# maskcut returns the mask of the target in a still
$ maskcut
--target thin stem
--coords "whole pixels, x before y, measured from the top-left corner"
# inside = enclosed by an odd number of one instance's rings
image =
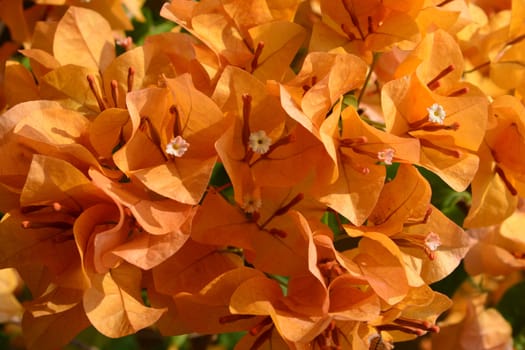
[[[374,121],[365,116],[360,116],[363,121],[372,126],[376,128],[384,131],[386,129],[386,125],[383,123]]]
[[[357,106],[359,109],[360,103],[364,95],[364,93],[369,82],[379,55],[379,53],[374,53],[373,56],[372,62],[370,66],[362,88],[359,94],[357,102]]]
[[[474,72],[490,65],[492,63],[489,61],[487,61],[472,68],[463,72],[463,74],[468,74]]]

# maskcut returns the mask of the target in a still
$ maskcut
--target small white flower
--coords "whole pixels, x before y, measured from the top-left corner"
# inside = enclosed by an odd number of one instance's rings
[[[446,116],[446,113],[441,105],[434,103],[433,105],[427,108],[428,114],[428,120],[433,123],[442,124],[443,124],[444,120]]]
[[[388,165],[392,165],[392,161],[395,153],[395,150],[392,148],[386,148],[385,150],[378,152],[377,156],[379,160],[383,162]]]
[[[244,198],[244,202],[242,206],[243,210],[247,213],[254,213],[259,211],[259,210],[262,206],[262,202],[260,198],[256,198],[252,196],[248,195],[247,194]]]
[[[268,152],[272,142],[271,138],[269,138],[264,130],[258,130],[260,131],[253,132],[250,134],[249,139],[249,146],[253,152],[261,154]]]
[[[188,149],[190,145],[190,144],[180,136],[177,136],[171,140],[167,145],[165,151],[167,154],[172,155],[176,157],[180,157],[183,156]]]
[[[427,236],[425,238],[425,246],[432,251],[436,251],[442,243],[438,234],[434,232],[429,232]]]

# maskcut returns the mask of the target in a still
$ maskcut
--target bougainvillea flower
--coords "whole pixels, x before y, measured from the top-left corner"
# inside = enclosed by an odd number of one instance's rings
[[[520,155],[525,148],[525,143],[523,137],[525,133],[525,124],[523,116],[525,109],[520,101],[514,97],[506,95],[497,98],[492,102],[490,107],[489,122],[483,145],[480,149],[480,157],[483,162],[472,184],[472,206],[465,221],[466,227],[479,227],[497,224],[507,217],[512,214],[517,204],[517,195],[525,195],[525,163]]]
[[[525,135],[525,120],[524,116],[525,108],[518,99],[510,96],[501,96],[493,101],[491,105],[490,123],[485,136],[486,143],[489,148],[494,159],[505,174],[510,186],[514,186],[519,195],[525,193],[525,161],[519,156],[525,149],[525,143],[522,136]]]
[[[459,37],[465,37],[467,32],[470,30],[469,25],[473,26],[478,25],[480,20],[478,15],[480,13],[474,10],[478,7],[473,3],[465,3],[464,1],[453,0],[439,3],[433,2],[438,6],[424,6],[418,13],[415,19],[423,37],[428,32],[434,31],[438,28],[442,29],[452,34],[455,34]]]
[[[330,321],[330,317],[311,317],[291,310],[282,302],[286,299],[279,285],[276,281],[266,277],[255,277],[240,284],[231,297],[230,304],[231,311],[235,314],[244,314],[262,316],[270,316],[272,320],[268,320],[271,326],[275,327],[281,336],[289,341],[303,343],[308,343],[314,339],[327,325]]]
[[[312,313],[305,314],[305,308],[292,308],[303,290],[294,288],[294,277],[290,278],[285,297],[277,282],[266,277],[253,278],[242,283],[232,296],[230,301],[232,312],[241,315],[266,315],[270,317],[262,328],[250,332],[245,341],[259,344],[275,342],[272,333],[278,332],[285,342],[292,342],[292,348],[302,348],[307,345],[335,344],[351,349],[366,349],[371,339],[365,340],[380,331],[405,332],[405,338],[398,335],[398,339],[406,339],[437,329],[434,324],[437,316],[450,306],[448,298],[433,292],[426,286],[414,289],[408,295],[408,285],[404,284],[405,291],[398,290],[400,280],[406,281],[403,263],[399,257],[390,260],[393,243],[383,239],[378,235],[364,238],[357,249],[341,253],[336,252],[331,241],[331,235],[322,230],[313,232],[315,248],[310,254],[312,278],[315,270],[327,286],[329,307],[321,317],[313,317]],[[379,261],[373,257],[377,255],[388,259]],[[381,304],[377,292],[385,298]],[[389,273],[384,273],[386,268],[390,269]]]
[[[31,59],[37,69],[35,71],[39,84],[41,96],[48,99],[60,100],[77,109],[97,111],[99,106],[97,99],[101,95],[95,95],[92,91],[92,86],[99,78],[99,71],[104,70],[116,57],[114,40],[111,28],[105,19],[99,14],[94,11],[78,7],[71,7],[51,30],[44,34],[50,38],[45,41],[50,43],[47,48],[48,52],[37,47],[24,51]],[[86,78],[91,76],[91,82]]]
[[[464,223],[464,227],[473,228],[480,228],[498,224],[513,213],[518,203],[518,197],[515,189],[508,180],[504,171],[499,168],[492,155],[490,150],[484,142],[478,152],[480,159],[480,166],[472,182],[472,200],[470,209]]]
[[[467,281],[460,288],[453,297],[453,306],[445,319],[440,322],[440,333],[432,335],[432,346],[440,348],[451,348],[465,350],[474,348],[483,350],[508,349],[512,348],[512,327],[495,308],[486,308],[487,294],[482,292],[477,288],[472,288],[472,281]]]
[[[446,296],[440,293],[434,291],[428,286],[424,284],[418,287],[412,287],[405,298],[391,307],[384,309],[380,317],[376,321],[370,322],[379,332],[388,334],[387,340],[398,341],[406,341],[428,333],[438,333],[440,329],[436,324],[437,318],[452,305],[451,300]]]
[[[382,190],[380,197],[374,209],[368,218],[367,226],[363,227],[364,231],[368,227],[372,229],[380,227],[382,233],[389,235],[394,234],[402,230],[405,223],[423,222],[429,214],[429,209],[431,197],[431,187],[427,181],[413,166],[406,164],[400,164],[393,180],[386,183]]]
[[[0,46],[0,188],[0,268],[15,268],[29,290],[20,325],[29,350],[56,350],[89,326],[109,337],[121,337],[153,326],[164,335],[245,332],[237,350],[308,349],[391,350],[395,343],[439,331],[437,319],[452,303],[429,285],[450,275],[463,258],[466,272],[479,275],[470,280],[505,278],[490,302],[497,303],[525,269],[525,241],[520,235],[525,218],[521,198],[525,192],[523,77],[525,0],[507,1],[497,6],[484,0],[305,0],[173,0],[163,6],[161,15],[179,25],[168,33],[141,35],[142,45],[114,29],[126,27],[144,0],[35,0],[32,6],[16,0],[0,6],[0,14],[15,41],[24,41],[24,60],[3,64],[14,48],[11,41]],[[499,314],[485,309],[487,295],[457,303],[446,320],[447,336],[458,338],[434,346],[508,349],[511,331]],[[425,178],[427,168],[457,191],[472,190],[472,204],[464,225],[477,228],[466,233],[430,203],[439,202],[440,188]],[[3,289],[0,273],[0,299],[10,315],[21,310],[12,297],[12,284]],[[123,16],[122,3],[131,16]]]
[[[451,35],[439,30],[425,37],[425,38],[397,70],[397,74],[405,76],[385,84],[382,90],[382,103],[387,131],[397,135],[417,138],[421,145],[421,155],[418,164],[437,174],[456,191],[463,191],[470,183],[478,168],[479,160],[475,153],[481,144],[487,121],[488,99],[477,87],[460,81],[463,64],[460,48]]]
[[[409,291],[408,277],[404,267],[403,258],[400,249],[385,235],[369,232],[361,239],[357,248],[342,253],[347,259],[351,258],[358,266],[363,276],[377,295],[385,302],[391,306],[401,301],[406,296]],[[389,273],[384,273],[386,269]]]
[[[182,247],[189,237],[189,228],[191,224],[191,220],[195,212],[195,207],[177,202],[161,196],[147,189],[139,182],[133,180],[129,183],[118,183],[112,181],[93,169],[89,174],[95,184],[114,200],[124,206],[135,223],[136,229],[129,232],[126,241],[111,252],[132,264],[146,270],[159,264],[171,256]]]
[[[165,261],[152,269],[152,276],[156,292],[173,296],[181,292],[196,293],[202,290],[206,285],[219,276],[226,272],[242,266],[243,264],[242,258],[233,250],[226,249],[222,246],[198,243],[190,238],[178,251]]]
[[[523,87],[524,72],[523,65],[525,58],[522,53],[524,45],[523,39],[524,31],[522,26],[523,6],[519,1],[508,1],[496,2],[492,4],[476,1],[476,5],[484,7],[485,11],[478,9],[484,17],[482,21],[477,20],[478,25],[474,27],[466,37],[461,37],[461,42],[465,58],[471,68],[466,78],[477,84],[493,96],[497,96],[515,91],[521,96],[524,92]],[[508,79],[510,73],[514,79]],[[499,12],[494,12],[495,8]]]
[[[97,169],[111,178],[121,178],[121,172],[99,161],[91,151],[91,146],[86,136],[90,128],[89,119],[79,112],[51,104],[44,103],[36,104],[31,102],[22,104],[24,107],[10,109],[9,115],[15,120],[19,119],[18,114],[24,117],[18,120],[13,130],[17,143],[27,151],[56,157],[67,161],[86,174],[90,167]]]
[[[107,197],[98,189],[80,172],[65,161],[45,156],[35,155],[23,190],[20,198],[21,208],[7,213],[2,220],[1,235],[3,249],[1,261],[2,267],[16,266],[35,299],[47,289],[47,283],[53,282],[73,288],[81,288],[86,285],[80,266],[80,259],[73,236],[73,225],[82,210],[98,202],[108,201]],[[56,260],[57,255],[62,258]]]
[[[34,155],[20,198],[20,208],[6,213],[0,226],[0,237],[3,249],[0,253],[0,267],[16,267],[31,292],[33,299],[27,306],[23,321],[23,328],[27,330],[28,344],[34,347],[46,331],[61,333],[50,338],[50,347],[61,346],[68,341],[89,324],[81,307],[82,293],[90,285],[82,268],[81,259],[74,237],[73,228],[81,212],[96,203],[110,200],[80,172],[66,161],[46,156]],[[60,331],[54,327],[62,327]]]
[[[159,77],[164,76],[171,78],[188,72],[192,77],[192,81],[198,89],[206,93],[210,92],[216,75],[215,62],[207,63],[210,59],[202,55],[193,37],[186,34],[171,32],[146,37],[143,45],[127,51],[117,57],[108,66],[102,73],[103,87],[109,106],[115,105],[123,108],[126,104],[126,92],[150,86],[160,86],[163,82]],[[117,102],[112,104],[113,96],[113,81],[117,82]]]
[[[21,209],[8,212],[2,220],[0,235],[2,242],[1,267],[12,266],[18,269],[31,291],[34,300],[26,306],[31,315],[27,322],[28,327],[37,327],[39,317],[51,318],[51,322],[57,318],[78,317],[78,305],[84,303],[84,309],[91,323],[100,331],[111,336],[121,336],[132,333],[155,322],[163,311],[145,308],[140,295],[140,269],[125,264],[119,256],[112,254],[112,250],[127,241],[129,233],[134,229],[132,218],[124,213],[123,207],[113,200],[97,187],[81,172],[66,161],[42,155],[34,155],[20,199]],[[87,325],[81,317],[82,322],[73,327],[66,327],[65,336],[72,337]],[[53,330],[52,325],[42,321],[46,330]],[[118,271],[134,271],[120,276]],[[114,310],[128,310],[130,313],[118,313]],[[30,331],[31,337],[38,336]]]
[[[371,212],[377,201],[380,192],[383,187],[386,174],[385,164],[392,164],[392,162],[401,162],[416,163],[419,159],[419,145],[417,140],[399,137],[379,130],[369,125],[360,118],[354,108],[350,106],[340,112],[341,107],[339,103],[333,110],[332,114],[324,121],[321,127],[323,142],[333,164],[325,167],[324,171],[330,172],[331,183],[321,190],[321,201],[336,210],[356,225],[361,225]]]
[[[245,71],[234,67],[226,67],[212,97],[228,117],[232,116],[233,122],[217,142],[215,147],[232,182],[236,201],[241,205],[254,196],[261,186],[291,187],[303,180],[312,173],[317,161],[324,153],[320,142],[309,132],[287,116],[280,103],[279,98],[271,93],[271,89]]]
[[[198,204],[207,186],[216,158],[216,153],[212,143],[223,133],[227,120],[214,102],[192,85],[191,78],[186,74],[174,79],[166,79],[167,88],[154,87],[130,92],[127,96],[127,103],[133,128],[131,136],[124,146],[114,154],[114,159],[119,169],[141,181],[146,187],[162,196],[188,204]],[[172,147],[179,147],[183,141],[188,144],[184,146],[187,152],[180,152],[179,156],[169,154]],[[177,137],[180,137],[178,146],[173,143],[177,143]]]
[[[298,1],[288,1],[284,3],[279,3],[274,1],[260,0],[249,2],[237,0],[219,1],[195,1],[177,0],[165,4],[161,12],[162,16],[179,24],[200,40],[217,55],[221,66],[229,64],[245,69],[264,81],[268,79],[282,80],[290,72],[288,67],[305,38],[304,29],[291,21],[299,3]]]
[[[202,243],[236,247],[243,249],[246,259],[260,270],[270,273],[287,276],[302,274],[307,270],[308,239],[298,223],[295,215],[288,212],[298,199],[293,199],[281,207],[277,207],[271,217],[263,219],[247,215],[241,208],[233,205],[214,191],[209,191],[193,220],[191,237],[196,241]],[[286,259],[287,263],[283,265],[282,260]]]
[[[320,52],[312,52],[306,56],[300,71],[294,79],[288,81],[280,86],[280,94],[282,106],[289,115],[317,137],[319,137],[319,129],[329,111],[342,95],[348,92],[362,87],[365,79],[367,68],[366,63],[357,56],[343,53],[335,54]]]
[[[32,315],[30,310],[25,312],[22,321],[22,327],[25,346],[29,349],[53,350],[64,346],[70,342],[76,335],[90,325],[89,321],[86,315],[80,299],[71,307],[57,313],[50,313],[36,317]],[[56,293],[52,290],[49,294],[49,298],[58,294],[58,298],[45,300],[50,304],[59,304],[65,302],[70,304],[72,300],[62,300],[63,293]]]
[[[78,7],[71,7],[57,24],[53,42],[53,55],[58,62],[62,65],[73,64],[88,68],[104,70],[115,57],[115,46],[113,37],[110,26],[104,18],[95,12]],[[85,52],[90,53],[85,55],[79,55],[79,52]],[[82,36],[89,33],[89,37]]]
[[[388,50],[391,46],[402,44],[406,42],[413,43],[418,39],[419,30],[414,18],[423,5],[423,0],[415,0],[398,2],[394,1],[370,1],[365,3],[355,0],[340,0],[336,1],[322,0],[321,5],[322,20],[314,24],[310,51],[327,51],[339,47],[344,47],[347,51],[368,59],[371,51],[381,51]]]
[[[126,92],[152,85],[158,85],[160,76],[172,77],[189,71],[199,87],[209,90],[210,81],[213,77],[196,58],[196,50],[194,40],[187,35],[176,33],[165,33],[148,37],[143,45],[129,50],[117,57],[115,50],[115,41],[110,27],[106,20],[94,11],[84,8],[70,7],[54,28],[41,24],[36,33],[40,41],[35,43],[32,48],[21,51],[29,58],[39,86],[39,93],[43,98],[57,100],[71,108],[83,110],[91,114],[112,107],[125,108]],[[82,60],[77,60],[72,56],[77,56],[83,51]]]
[[[506,219],[500,225],[484,228],[472,229],[467,232],[478,241],[469,251],[465,258],[465,268],[469,274],[476,275],[483,273],[491,275],[507,275],[514,271],[525,269],[525,241],[521,233],[523,225],[525,222],[525,212],[519,209]]]
[[[411,285],[421,285],[421,279],[426,283],[432,283],[443,278],[452,272],[458,265],[472,244],[467,234],[458,226],[430,204],[430,186],[424,178],[413,166],[401,164],[394,180],[385,184],[376,206],[368,218],[367,225],[358,227],[351,225],[345,225],[345,229],[348,234],[355,237],[372,232],[377,232],[390,238],[400,248],[411,279]]]
[[[141,297],[142,271],[138,268],[125,262],[107,273],[94,275],[91,281],[91,287],[87,289],[83,297],[83,305],[86,315],[92,324],[96,327],[98,331],[110,337],[120,337],[134,333],[155,323],[166,310],[161,308],[146,307]]]
[[[0,161],[3,165],[0,169],[0,181],[6,188],[19,193],[23,186],[31,162],[32,152],[23,145],[18,142],[18,137],[14,134],[14,130],[18,123],[30,114],[42,114],[48,109],[56,109],[61,107],[58,103],[50,101],[31,101],[16,106],[4,113],[0,119]]]
[[[386,237],[372,234],[360,240],[356,248],[340,252],[335,249],[331,233],[325,228],[319,228],[313,232],[313,241],[315,245],[315,251],[310,253],[312,260],[316,255],[317,259],[316,267],[329,292],[330,301],[328,312],[338,319],[353,321],[369,321],[374,320],[378,317],[381,310],[380,305],[393,305],[406,297],[409,288],[406,274],[399,249]],[[353,294],[355,298],[344,298],[340,295]],[[312,275],[316,275],[314,267],[310,267]],[[389,273],[384,273],[384,269],[388,269]],[[382,256],[381,261],[376,258]]]
[[[178,279],[179,285],[172,284],[171,292],[177,293],[169,296],[155,292],[151,293],[150,299],[153,305],[157,303],[168,306],[168,310],[159,321],[158,325],[162,334],[169,335],[186,334],[193,331],[204,333],[217,333],[241,331],[247,331],[259,327],[265,317],[252,315],[240,315],[232,314],[229,308],[231,296],[241,283],[251,279],[265,276],[258,270],[240,265],[236,267],[223,264],[217,270],[207,263],[213,263],[217,261],[214,259],[205,263],[207,256],[197,271],[192,269]],[[235,254],[217,250],[213,248],[193,243],[193,247],[186,251],[186,253],[203,250],[214,251],[211,255],[227,257]],[[182,270],[188,264],[192,265],[192,260],[190,256],[183,257],[180,261],[169,266]],[[168,278],[162,276],[158,281],[160,285],[173,276],[172,272]],[[226,269],[221,272],[221,267]],[[205,268],[202,273],[200,268]]]

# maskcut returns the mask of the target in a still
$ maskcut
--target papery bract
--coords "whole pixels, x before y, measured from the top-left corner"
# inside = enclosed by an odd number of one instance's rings
[[[419,139],[421,146],[421,156],[417,164],[425,167],[438,175],[456,191],[464,191],[472,180],[478,167],[479,160],[475,153],[481,144],[486,125],[488,101],[485,95],[475,86],[459,81],[463,65],[460,49],[450,35],[441,31],[437,31],[431,35],[427,35],[411,55],[397,70],[397,74],[405,76],[387,83],[382,90],[382,103],[387,131],[396,135],[413,137]],[[428,108],[436,104],[447,114],[441,126],[428,121]]]
[[[212,100],[194,88],[188,75],[184,75],[172,80],[166,80],[167,88],[150,88],[134,91],[127,95],[127,102],[133,127],[133,131],[129,141],[113,155],[116,165],[125,172],[135,177],[151,190],[163,196],[188,204],[198,204],[207,185],[216,157],[212,142],[219,137],[223,131],[227,120]],[[166,147],[172,138],[177,136],[183,137],[190,145],[183,157],[174,157],[166,154]]]
[[[340,105],[334,108],[332,113],[323,123],[321,127],[321,133],[324,145],[331,158],[333,164],[321,171],[331,171],[331,183],[321,190],[321,201],[339,212],[356,225],[361,225],[371,212],[377,201],[386,176],[386,167],[380,163],[379,154],[388,149],[393,150],[395,161],[414,163],[418,161],[419,151],[418,141],[400,137],[380,131],[361,120],[353,107],[348,107],[340,113]]]
[[[98,275],[93,278],[91,288],[86,291],[83,300],[83,305],[87,316],[92,324],[102,333],[110,337],[121,337],[126,335],[135,333],[139,330],[155,323],[166,310],[162,309],[147,307],[142,302],[140,285],[141,271],[136,267],[123,263],[118,267],[104,274]]]
[[[480,149],[480,157],[484,161],[472,184],[473,203],[465,222],[466,227],[479,227],[497,224],[510,215],[516,207],[518,194],[523,195],[525,190],[524,183],[524,161],[519,156],[524,148],[523,136],[525,132],[525,125],[523,115],[524,107],[517,99],[511,96],[505,95],[497,98],[492,102],[489,117],[489,124],[486,132],[484,145]]]

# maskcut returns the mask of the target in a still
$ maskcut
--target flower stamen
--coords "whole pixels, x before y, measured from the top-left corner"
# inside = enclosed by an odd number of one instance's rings
[[[119,92],[118,91],[118,84],[116,80],[112,80],[110,84],[111,88],[111,93],[113,101],[114,107],[118,107]]]
[[[457,97],[468,93],[469,92],[469,88],[468,87],[464,87],[460,89],[459,89],[448,94],[448,97]]]
[[[341,139],[340,142],[340,147],[348,147],[350,148],[355,146],[364,144],[368,142],[368,138],[365,136],[361,136],[359,137],[353,138],[349,138]]]
[[[392,324],[381,325],[376,327],[379,331],[397,330],[406,333],[421,336],[425,334],[430,331],[431,332],[438,333],[440,327],[428,321],[424,321],[412,319],[399,318],[394,320]]]
[[[252,319],[256,317],[255,315],[237,314],[228,314],[230,315],[221,316],[219,319],[219,323],[221,324],[225,324],[235,322],[241,320]]]
[[[93,75],[90,74],[86,77],[90,88],[96,100],[99,107],[100,111],[104,111],[106,109],[106,105],[98,90],[96,85],[95,78]]]
[[[511,195],[515,196],[519,193],[510,181],[503,170],[503,169],[498,166],[495,167],[495,171],[499,176],[500,178],[503,182],[508,190],[511,194]]]
[[[262,322],[260,322],[249,330],[249,334],[253,336],[260,334],[261,330],[265,328],[267,326],[272,324],[274,322],[273,321],[270,316],[267,316],[260,321]]]
[[[450,73],[455,69],[455,66],[451,64],[444,69],[434,77],[431,81],[427,83],[427,87],[431,90],[433,90],[437,89],[440,85],[439,80],[441,79]]]
[[[456,158],[461,158],[462,155],[460,151],[456,149],[449,149],[435,145],[434,143],[425,139],[420,139],[420,143],[422,146],[432,148],[446,155]]]
[[[258,61],[261,55],[262,51],[264,47],[264,42],[258,42],[254,54],[251,64],[251,72],[255,71],[258,67],[259,63]]]
[[[442,125],[435,124],[427,125],[423,125],[420,129],[425,131],[434,132],[432,131],[446,130],[450,130],[457,131],[461,125],[457,122],[455,122],[449,125],[440,124]]]
[[[132,91],[134,82],[135,70],[133,67],[129,67],[128,69],[127,82],[127,91],[130,92]]]

